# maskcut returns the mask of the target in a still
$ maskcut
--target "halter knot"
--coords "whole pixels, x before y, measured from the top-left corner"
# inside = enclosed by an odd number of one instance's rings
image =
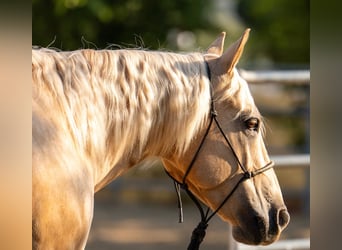
[[[216,110],[214,109],[212,109],[211,112],[211,116],[212,116],[216,117],[218,114]]]
[[[254,177],[254,173],[249,171],[246,171],[244,174],[244,178],[247,179],[249,179]]]

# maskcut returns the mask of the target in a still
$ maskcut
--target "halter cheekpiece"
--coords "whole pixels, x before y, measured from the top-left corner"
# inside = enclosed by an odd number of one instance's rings
[[[241,163],[230,141],[224,132],[220,124],[217,119],[218,114],[215,108],[215,104],[213,98],[211,87],[210,88],[211,103],[210,112],[210,121],[199,146],[192,159],[183,177],[181,182],[178,181],[166,171],[168,175],[174,182],[176,192],[178,201],[179,215],[179,222],[182,223],[183,221],[183,215],[181,195],[180,190],[183,189],[188,195],[195,204],[199,210],[201,218],[201,220],[195,229],[193,230],[190,243],[187,249],[190,250],[198,250],[200,245],[204,238],[206,234],[206,230],[209,222],[214,216],[224,205],[232,195],[238,187],[240,183],[248,179],[254,178],[256,176],[270,169],[274,166],[274,162],[271,161],[261,168],[254,171],[248,171],[246,167]],[[243,176],[239,180],[225,198],[215,210],[209,215],[210,210],[208,206],[205,213],[204,210],[200,202],[191,191],[190,191],[186,182],[186,179],[192,168],[199,154],[208,134],[212,126],[214,121],[216,125],[226,142],[234,156],[239,166],[243,172]],[[209,67],[207,62],[205,60],[207,74],[210,82],[211,80],[211,76]]]

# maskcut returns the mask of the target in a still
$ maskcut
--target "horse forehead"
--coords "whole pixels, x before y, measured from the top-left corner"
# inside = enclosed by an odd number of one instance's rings
[[[254,112],[256,111],[256,107],[254,101],[254,99],[251,93],[247,82],[241,77],[236,69],[235,69],[231,80],[230,87],[231,91],[235,93],[233,93],[234,102],[238,109],[242,112],[242,111],[249,112]]]

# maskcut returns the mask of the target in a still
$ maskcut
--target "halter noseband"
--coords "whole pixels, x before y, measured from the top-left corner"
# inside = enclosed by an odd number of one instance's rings
[[[187,249],[190,250],[198,250],[200,245],[204,238],[206,233],[206,229],[209,222],[214,216],[224,205],[232,195],[238,187],[240,183],[248,179],[254,178],[256,176],[270,169],[274,166],[274,162],[271,161],[261,168],[254,171],[248,171],[246,167],[241,163],[230,141],[224,132],[220,124],[217,119],[218,114],[216,110],[211,88],[210,89],[211,101],[210,114],[211,116],[209,124],[202,139],[200,144],[191,161],[182,179],[182,183],[178,181],[166,171],[168,175],[174,182],[178,200],[179,216],[179,223],[183,222],[183,218],[182,203],[180,191],[181,188],[186,191],[186,192],[198,208],[201,216],[201,221],[193,231],[190,243]],[[239,166],[243,172],[243,176],[239,180],[225,198],[215,210],[209,215],[210,208],[208,206],[205,213],[204,210],[200,202],[189,189],[187,184],[186,179],[192,168],[207,137],[214,121],[219,130],[232,152]],[[207,62],[205,62],[209,81],[211,80],[210,70]]]

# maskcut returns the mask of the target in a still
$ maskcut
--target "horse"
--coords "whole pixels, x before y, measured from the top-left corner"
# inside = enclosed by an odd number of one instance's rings
[[[263,140],[264,121],[254,102],[246,81],[241,78],[236,67],[249,36],[248,28],[237,41],[224,50],[225,31],[221,33],[205,52],[182,53],[136,49],[101,50],[81,49],[74,51],[58,51],[47,48],[32,49],[32,245],[33,249],[84,249],[91,226],[94,206],[94,194],[131,168],[156,158],[160,159],[167,173],[197,201],[206,204],[213,213],[210,218],[204,215],[199,228],[204,227],[215,213],[224,221],[231,224],[233,237],[240,242],[253,245],[267,245],[277,240],[290,219],[279,184]]]

